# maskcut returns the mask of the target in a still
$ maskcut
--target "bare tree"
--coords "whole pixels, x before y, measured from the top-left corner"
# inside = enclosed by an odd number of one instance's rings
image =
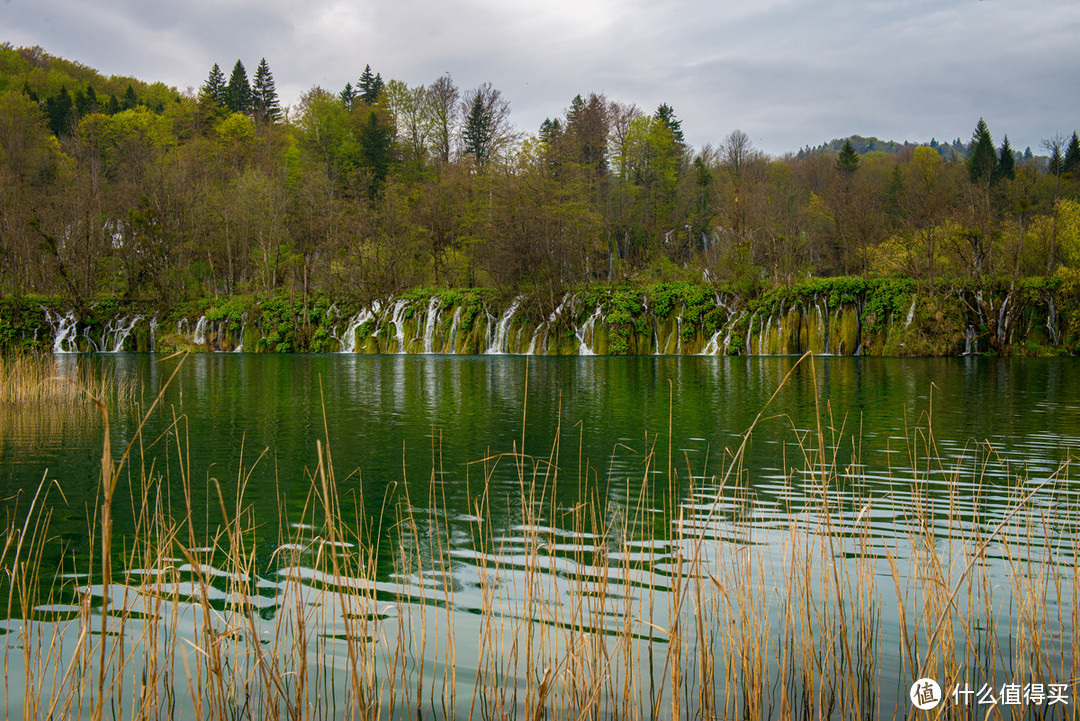
[[[456,132],[458,116],[459,89],[454,84],[449,74],[444,74],[429,85],[427,91],[431,128],[431,138],[432,152],[437,162],[444,164],[449,162],[453,138]]]

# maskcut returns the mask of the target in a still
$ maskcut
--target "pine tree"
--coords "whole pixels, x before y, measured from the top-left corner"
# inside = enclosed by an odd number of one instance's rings
[[[237,60],[232,71],[225,93],[225,105],[231,111],[246,114],[251,109],[252,95],[245,69],[241,61]]]
[[[553,148],[558,140],[562,131],[560,122],[557,118],[553,120],[549,118],[545,118],[540,127],[539,134],[539,139],[548,146]]]
[[[380,74],[372,74],[370,65],[366,65],[358,83],[359,97],[366,103],[373,106],[377,101],[384,84]]]
[[[1051,153],[1048,165],[1048,174],[1058,177],[1063,173],[1064,161],[1062,155],[1060,142],[1051,142]]]
[[[849,176],[853,174],[857,170],[860,160],[860,156],[855,150],[854,146],[850,138],[845,141],[837,157],[836,164],[837,170],[843,174]]]
[[[1062,165],[1062,172],[1072,174],[1075,178],[1080,167],[1080,137],[1075,130],[1071,138],[1065,153]]]
[[[73,102],[70,95],[65,87],[61,87],[60,91],[55,95],[48,98],[45,103],[45,109],[49,127],[53,134],[57,136],[70,133],[73,116]]]
[[[683,133],[681,129],[681,121],[676,119],[672,108],[665,103],[658,107],[654,117],[664,123],[671,132],[673,139],[680,148],[686,147]]]
[[[356,93],[351,83],[347,82],[346,85],[339,95],[346,109],[351,109]]]
[[[208,99],[216,102],[224,106],[226,102],[226,88],[224,75],[216,62],[211,69],[207,80],[200,90],[202,96]]]
[[[493,130],[491,126],[491,122],[484,106],[483,98],[477,92],[466,116],[462,136],[462,140],[466,154],[472,154],[477,163],[482,166],[486,164],[489,158],[489,145]]]
[[[126,110],[133,109],[138,103],[136,94],[131,84],[128,85],[124,95],[124,99],[122,105],[123,109]]]
[[[1015,154],[1010,144],[1006,134],[999,152],[997,163],[995,170],[995,176],[994,180],[1015,179]]]
[[[275,122],[280,118],[281,112],[274,81],[266,59],[262,58],[257,68],[252,89],[252,112],[256,120],[264,122]]]
[[[992,139],[985,121],[981,117],[973,134],[967,161],[970,181],[975,185],[981,182],[992,183],[995,179],[995,169],[997,161],[997,155]]]

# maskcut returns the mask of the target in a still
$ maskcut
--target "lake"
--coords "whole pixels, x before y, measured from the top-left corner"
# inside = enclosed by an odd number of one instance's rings
[[[29,650],[53,632],[66,640],[32,675],[44,689],[57,677],[45,669],[66,652],[120,680],[119,709],[168,709],[182,716],[343,715],[355,708],[408,717],[523,717],[544,706],[554,718],[588,711],[603,717],[791,716],[793,707],[839,718],[909,712],[909,687],[923,670],[964,705],[963,688],[1050,685],[1076,679],[1077,499],[1066,464],[1080,446],[1080,367],[1074,359],[775,357],[567,357],[400,355],[283,355],[238,353],[169,358],[143,354],[57,355],[60,373],[89,362],[136,381],[141,406],[112,408],[109,435],[114,462],[134,438],[113,502],[112,583],[105,590],[98,572],[102,422],[92,413],[73,418],[39,409],[0,409],[0,491],[15,529],[43,477],[56,482],[44,506],[52,511],[35,568],[42,587],[33,599],[10,592],[7,656],[12,669],[36,669]],[[43,711],[48,702],[9,690],[8,711]],[[93,712],[95,692],[81,688],[56,703]],[[151,637],[157,661],[113,652]],[[116,635],[97,632],[105,597]],[[277,673],[251,651],[256,635]],[[141,415],[161,392],[138,437]]]

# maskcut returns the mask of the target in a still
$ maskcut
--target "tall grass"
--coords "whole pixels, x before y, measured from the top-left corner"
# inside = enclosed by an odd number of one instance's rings
[[[314,448],[306,500],[298,514],[280,500],[278,541],[270,554],[259,548],[260,523],[247,496],[250,472],[263,458],[243,461],[228,493],[211,480],[220,525],[200,529],[182,415],[159,442],[171,445],[166,467],[130,461],[148,449],[138,433],[115,462],[110,447],[102,450],[101,507],[90,531],[99,550],[71,587],[42,568],[43,550],[52,543],[47,485],[8,521],[0,556],[8,607],[4,659],[6,708],[9,717],[170,718],[624,719],[685,718],[861,719],[909,717],[911,683],[929,675],[945,688],[1063,683],[1069,706],[942,704],[928,718],[1061,718],[1074,716],[1080,672],[1077,506],[1066,464],[1048,478],[1027,478],[983,444],[958,461],[944,462],[929,420],[908,431],[902,468],[872,468],[865,448],[826,407],[807,419],[770,418],[766,406],[739,446],[724,451],[715,475],[673,457],[671,438],[645,437],[640,480],[610,478],[579,451],[563,453],[558,431],[551,449],[525,449],[525,439],[466,467],[469,514],[453,516],[443,483],[438,434],[433,434],[430,478],[406,479],[378,499],[342,494],[328,444]],[[753,430],[766,423],[791,424],[781,496],[768,508],[756,498],[760,480],[745,461]],[[110,520],[119,483],[129,486],[135,531],[113,540]],[[506,498],[493,480],[510,468],[517,492]],[[508,529],[489,522],[505,510],[514,521]]]

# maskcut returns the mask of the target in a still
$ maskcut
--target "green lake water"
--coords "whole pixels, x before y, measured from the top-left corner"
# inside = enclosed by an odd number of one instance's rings
[[[622,529],[606,542],[615,553],[650,551],[642,572],[665,578],[679,551],[675,529],[705,519],[701,533],[711,544],[755,546],[774,568],[784,557],[779,539],[793,523],[811,527],[821,493],[827,494],[839,537],[865,535],[872,556],[910,557],[915,497],[939,504],[929,518],[947,515],[966,526],[994,530],[1019,495],[1051,476],[1080,449],[1080,366],[1075,359],[915,359],[819,357],[802,361],[789,357],[578,357],[216,354],[189,356],[149,417],[116,495],[131,499],[139,475],[169,476],[170,514],[185,506],[180,472],[189,474],[195,544],[211,544],[222,520],[215,488],[221,487],[225,508],[240,505],[251,510],[258,571],[267,582],[266,615],[274,614],[274,553],[280,543],[281,513],[298,525],[309,502],[318,441],[329,445],[344,514],[370,523],[378,546],[375,582],[407,588],[416,601],[450,598],[459,638],[477,635],[476,618],[482,606],[476,527],[483,525],[508,567],[516,568],[526,521],[542,524],[550,555],[572,558],[579,539],[567,518],[585,503]],[[91,415],[79,422],[30,411],[0,413],[0,499],[16,518],[44,476],[64,492],[50,495],[52,543],[44,551],[45,572],[78,589],[92,549],[89,538],[97,507],[103,424]],[[134,379],[145,407],[164,386],[179,359],[122,354],[58,357],[63,370],[94,362]],[[397,520],[404,507],[427,533],[444,537],[450,568],[400,568],[400,549],[408,543]],[[906,679],[895,679],[895,659],[883,658],[878,702],[886,715],[906,700]],[[522,518],[522,478],[552,478],[555,467],[558,480],[533,519]],[[111,417],[111,443],[115,459],[137,431],[142,410],[119,409]],[[1049,514],[1075,497],[1069,482],[1054,482],[1054,496],[1037,495],[1032,504]],[[824,488],[803,459],[823,448],[830,467],[845,469]],[[898,633],[885,602],[880,644],[893,657]],[[760,415],[737,473],[723,480],[728,460]],[[134,518],[117,504],[116,538],[132,531]],[[458,651],[459,685],[471,688],[468,654]],[[1057,561],[1075,572],[1075,559],[1065,553]],[[1054,533],[1067,540],[1075,530],[1067,523]],[[892,583],[878,567],[879,583]],[[650,507],[641,509],[643,488]]]

